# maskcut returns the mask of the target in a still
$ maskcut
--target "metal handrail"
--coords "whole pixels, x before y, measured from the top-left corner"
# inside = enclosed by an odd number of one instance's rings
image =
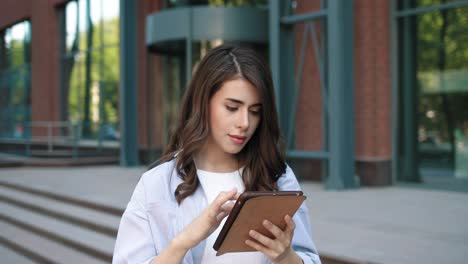
[[[19,123],[23,129],[21,133],[21,136],[12,138],[6,137],[0,137],[1,141],[10,140],[15,142],[20,141],[25,144],[26,156],[31,157],[31,146],[35,143],[47,144],[47,151],[51,154],[54,150],[54,146],[60,144],[66,144],[72,147],[72,157],[77,158],[79,153],[78,148],[83,143],[87,143],[82,140],[82,129],[84,125],[83,122],[59,121],[34,121],[32,122],[23,122]],[[99,134],[97,140],[96,148],[98,152],[101,152],[103,148],[103,144],[107,139],[114,140],[118,140],[119,136],[118,131],[113,131],[118,134],[111,133],[109,135],[104,128],[111,123],[100,123]],[[42,129],[41,134],[37,134],[33,135],[32,130],[36,131]],[[113,139],[107,137],[112,134]],[[113,146],[113,144],[109,144],[109,146]]]
[[[26,150],[27,156],[31,156],[31,144],[34,139],[46,139],[49,153],[53,152],[53,146],[56,141],[55,139],[71,139],[73,143],[72,148],[73,149],[72,156],[74,158],[78,158],[78,143],[81,137],[80,132],[81,131],[80,127],[82,126],[80,122],[60,121],[35,121],[31,122],[24,123],[25,127],[30,127],[29,132],[30,136],[25,138],[27,138]],[[68,128],[71,132],[71,136],[61,136],[63,135],[55,136],[53,135],[54,131],[52,130],[55,128]],[[31,132],[32,128],[47,128],[47,136],[32,136]]]
[[[71,127],[71,122],[63,121],[34,121],[36,122],[31,122],[25,126],[29,126],[32,130],[33,126],[38,128],[43,127],[47,128],[47,136],[46,136],[48,144],[48,151],[51,152],[53,151],[53,146],[54,138],[66,138],[68,137],[60,136],[53,136],[53,129],[56,128],[64,128]],[[44,138],[43,136],[34,136],[35,139]],[[33,138],[32,134],[31,136],[31,140]]]

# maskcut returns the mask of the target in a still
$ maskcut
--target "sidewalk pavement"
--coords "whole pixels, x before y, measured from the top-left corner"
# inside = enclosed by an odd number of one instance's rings
[[[466,263],[468,256],[468,193],[440,191],[404,187],[364,188],[347,191],[326,191],[320,183],[302,182],[301,186],[308,197],[306,201],[310,210],[313,233],[313,238],[320,253],[326,255],[363,262],[381,263]],[[0,169],[0,181],[24,185],[33,188],[120,208],[125,208],[134,188],[142,173],[146,170],[144,167],[126,168],[115,166],[44,168],[25,167]]]

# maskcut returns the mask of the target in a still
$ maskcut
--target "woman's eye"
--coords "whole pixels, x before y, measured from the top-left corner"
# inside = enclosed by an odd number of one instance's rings
[[[227,106],[226,105],[226,109],[229,111],[233,112],[237,110],[237,107]]]
[[[260,111],[258,110],[251,110],[250,112],[254,115],[259,115],[260,113]]]

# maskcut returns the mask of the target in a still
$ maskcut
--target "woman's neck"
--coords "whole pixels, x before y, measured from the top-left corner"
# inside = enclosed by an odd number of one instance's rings
[[[236,156],[233,154],[227,153],[223,151],[212,151],[214,150],[205,146],[195,155],[194,160],[196,167],[201,170],[212,172],[216,172],[220,173],[227,172],[231,172],[239,169],[239,163]]]

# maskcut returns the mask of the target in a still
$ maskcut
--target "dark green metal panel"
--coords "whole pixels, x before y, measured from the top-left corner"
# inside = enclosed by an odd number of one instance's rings
[[[186,80],[190,80],[192,75],[192,64],[193,60],[192,56],[192,52],[193,34],[194,36],[193,29],[193,18],[194,14],[193,13],[193,9],[189,9],[188,11],[189,17],[189,30],[187,35],[186,36],[186,60],[185,64],[186,72]]]
[[[324,17],[326,17],[327,13],[327,11],[326,9],[322,9],[322,10],[316,12],[305,14],[295,15],[282,17],[281,19],[281,23],[284,24],[294,24],[296,23],[308,21]]]
[[[59,105],[60,121],[65,121],[68,117],[64,114],[68,112],[66,109],[68,106],[68,98],[66,98],[65,87],[65,78],[63,70],[59,70]],[[66,26],[65,11],[64,9],[60,11],[58,16],[59,20],[59,52],[60,56],[64,56],[66,53]],[[63,57],[60,57],[59,62],[59,69],[65,69]]]
[[[398,81],[399,77],[398,70],[398,65],[399,61],[398,54],[398,19],[394,15],[397,9],[397,0],[391,0],[391,17],[390,15],[391,23],[391,81],[392,97],[391,101],[392,127],[392,168],[391,166],[392,174],[392,184],[396,183],[397,179],[399,164],[399,143],[399,135],[398,131],[399,125],[399,120],[398,116],[399,112],[399,100]]]
[[[398,176],[398,180],[419,182],[420,178],[418,170],[417,153],[417,93],[416,70],[416,43],[417,39],[416,37],[417,31],[415,17],[403,17],[402,40],[402,60],[401,67],[402,87],[401,91],[402,101],[402,109],[403,113],[401,117],[403,121],[402,128],[401,150],[402,150],[401,170]]]
[[[294,69],[295,61],[295,41],[294,32],[291,26],[287,26],[281,25],[280,30],[281,37],[280,42],[280,78],[279,83],[280,87],[279,94],[280,99],[279,103],[281,106],[281,110],[279,114],[281,129],[286,133],[289,131],[296,131],[293,129],[290,130],[290,118],[296,118],[290,115],[291,112],[296,113],[297,107],[295,103],[295,92],[298,88],[295,84],[295,73]],[[294,135],[287,143],[293,145],[294,139]]]
[[[272,71],[275,88],[277,107],[281,129],[284,133],[289,131],[289,123],[290,113],[293,103],[294,87],[294,60],[295,56],[294,51],[294,32],[291,25],[284,25],[280,24],[280,19],[282,15],[280,1],[276,0],[272,0],[269,4],[270,14],[269,36],[270,42],[270,63]]]
[[[279,0],[272,0],[270,4],[270,61],[275,85],[281,125],[283,131],[288,131],[288,157],[311,159],[321,159],[328,162],[328,170],[330,174],[326,181],[326,187],[334,189],[340,189],[353,188],[359,186],[355,181],[354,171],[353,94],[353,52],[352,39],[353,23],[352,14],[353,10],[352,1],[333,1],[330,5],[333,14],[327,9],[304,14],[290,15],[282,15]],[[323,129],[328,133],[324,138],[330,142],[330,147],[325,141],[323,144],[325,151],[301,151],[294,149],[294,121],[297,103],[298,90],[303,74],[309,74],[303,71],[305,45],[309,32],[321,77],[324,115],[323,113],[323,125],[331,127]],[[312,26],[313,20],[328,18],[327,29],[323,34],[327,37],[327,51],[321,52],[318,47],[318,43],[315,30]],[[300,46],[299,64],[295,65],[295,50],[298,46],[294,44],[295,34],[293,28],[295,24],[304,22],[305,26],[303,34],[303,41]],[[333,54],[327,62],[325,53]],[[332,123],[327,122],[330,118]],[[333,80],[330,84],[328,80]]]
[[[120,129],[121,133],[120,164],[124,166],[134,166],[138,165],[138,149],[137,126],[137,85],[136,78],[137,54],[136,50],[137,46],[137,14],[136,10],[137,5],[137,1],[129,0],[120,0],[120,55],[121,59],[120,68],[121,75],[120,94]]]
[[[197,40],[222,38],[221,39],[229,41],[242,41],[264,43],[268,41],[268,33],[267,29],[268,25],[268,13],[267,9],[240,7],[226,7],[222,8],[218,7],[195,7],[193,10],[193,37]]]
[[[328,72],[330,108],[330,146],[329,175],[326,182],[326,187],[332,189],[341,189],[354,188],[358,185],[355,180],[354,147],[353,82],[353,1],[328,0],[328,44],[329,68]]]
[[[185,7],[163,10],[152,14],[147,17],[146,26],[146,45],[157,51],[163,51],[173,49],[174,41],[181,41],[185,42],[187,38],[191,38],[193,41],[206,40],[222,39],[226,41],[238,41],[264,43],[268,42],[268,10],[259,8],[241,7],[217,7],[202,6],[198,7]]]
[[[272,77],[275,90],[277,109],[278,113],[281,113],[282,108],[280,102],[280,94],[279,90],[280,76],[280,25],[280,18],[281,16],[279,0],[270,0],[269,3],[269,55],[270,65],[272,72]]]
[[[163,11],[159,11],[150,15],[146,19],[146,44],[149,45],[160,42],[180,39],[184,38],[189,34],[190,26],[190,18],[189,14],[190,8],[179,8],[175,9],[167,9]]]

